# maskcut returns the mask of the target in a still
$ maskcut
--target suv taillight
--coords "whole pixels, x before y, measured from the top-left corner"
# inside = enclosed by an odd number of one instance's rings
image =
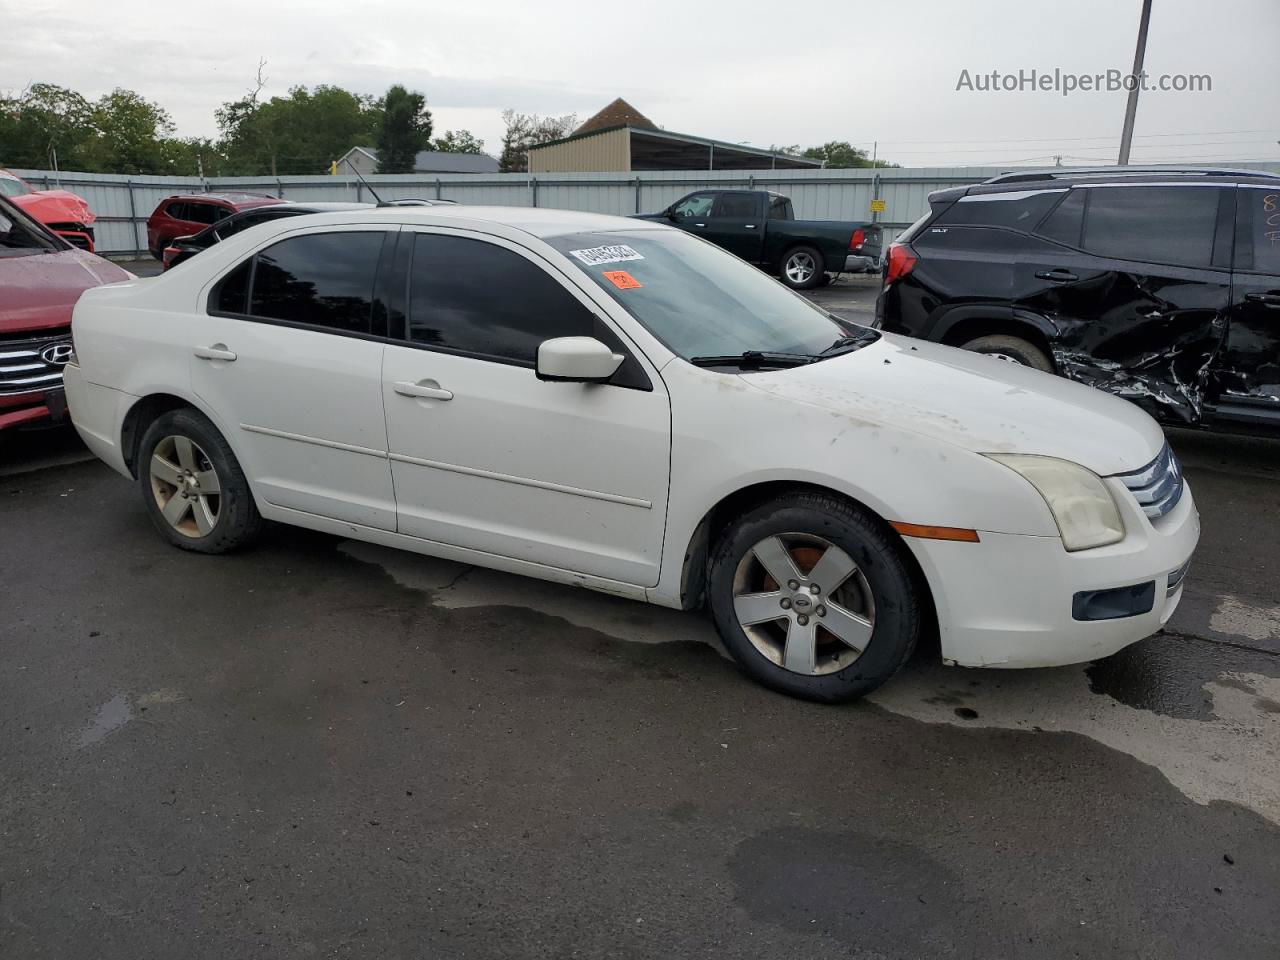
[[[849,244],[849,250],[856,252],[862,247],[865,241],[865,231],[861,228],[857,228],[852,233]]]
[[[917,262],[917,257],[908,245],[900,243],[893,243],[888,247],[884,281],[886,287],[909,274]]]
[[[175,246],[167,246],[162,253],[162,263],[164,269],[168,269],[172,264],[173,260],[180,251]]]

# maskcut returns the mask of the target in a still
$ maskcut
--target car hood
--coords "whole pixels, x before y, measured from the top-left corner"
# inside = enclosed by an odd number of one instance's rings
[[[60,223],[74,223],[90,226],[96,219],[87,202],[76,194],[61,190],[49,190],[16,196],[9,199],[31,216],[43,224]]]
[[[1094,389],[994,357],[907,338],[884,335],[879,341],[845,356],[790,369],[742,375],[749,384],[784,399],[817,406],[859,421],[912,432],[979,453],[1020,453],[1056,457],[1078,463],[1103,476],[1139,469],[1154,460],[1165,443],[1161,428],[1149,415],[1126,401]]]
[[[78,249],[69,249],[56,252],[0,257],[0,333],[21,332],[69,325],[74,305],[84,290],[104,284],[131,279],[132,275],[109,261]]]

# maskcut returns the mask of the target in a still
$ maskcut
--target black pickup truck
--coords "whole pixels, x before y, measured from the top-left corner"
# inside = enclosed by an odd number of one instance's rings
[[[662,220],[708,240],[750,262],[778,275],[782,282],[795,289],[809,289],[827,281],[827,275],[845,272],[868,272],[878,268],[881,244],[880,228],[871,222],[805,221],[795,219],[790,198],[764,190],[703,190],[688,194],[660,213],[639,215],[639,219]]]

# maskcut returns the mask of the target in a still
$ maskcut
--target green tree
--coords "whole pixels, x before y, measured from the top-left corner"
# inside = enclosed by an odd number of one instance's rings
[[[257,89],[238,100],[225,103],[215,113],[221,135],[218,148],[225,160],[224,174],[232,175],[270,175],[323,173],[332,161],[343,155],[353,146],[371,142],[381,119],[381,110],[374,100],[334,86],[321,85],[311,89],[301,86],[291,88],[287,96],[260,101]]]
[[[88,101],[76,91],[50,84],[35,83],[16,95],[0,97],[0,163],[21,168],[48,168],[53,166],[55,155],[58,168],[65,169],[85,169],[82,153],[94,134],[91,120],[92,108]]]
[[[432,142],[431,149],[436,151],[452,153],[481,154],[484,150],[484,141],[474,136],[470,131],[464,129],[456,131],[450,130]]]
[[[94,103],[91,112],[92,138],[86,146],[86,158],[95,170],[129,174],[153,174],[169,172],[164,145],[174,131],[173,123],[165,110],[133,91],[117,88]]]
[[[392,85],[381,102],[382,120],[377,137],[378,173],[413,173],[415,154],[429,147],[432,128],[432,119],[423,94],[409,91],[400,85]]]
[[[869,167],[886,168],[896,165],[878,159],[873,163],[865,150],[853,147],[848,141],[831,141],[821,145],[808,148],[799,154],[806,158],[823,161],[826,168],[864,168]],[[792,147],[785,152],[794,152],[796,148]]]

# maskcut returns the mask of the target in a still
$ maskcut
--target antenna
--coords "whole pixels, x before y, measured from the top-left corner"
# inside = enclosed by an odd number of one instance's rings
[[[355,165],[348,157],[344,157],[343,160],[355,174],[362,184],[373,195],[379,206],[385,205],[376,191],[363,176]]]

